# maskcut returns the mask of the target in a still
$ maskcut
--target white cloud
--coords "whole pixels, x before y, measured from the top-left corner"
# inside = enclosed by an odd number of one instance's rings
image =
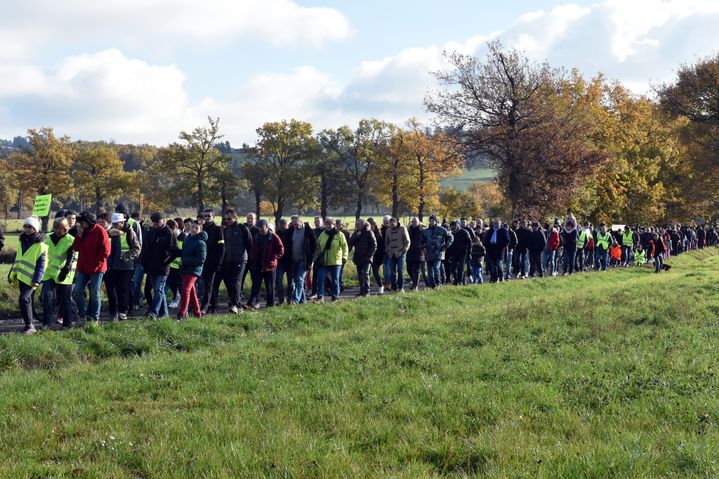
[[[646,92],[650,81],[670,80],[679,64],[716,51],[715,30],[719,20],[719,1],[693,0],[639,0],[635,2],[606,1],[586,8],[570,4],[522,15],[504,30],[445,44],[406,49],[394,55],[359,63],[348,80],[340,83],[330,74],[307,65],[287,72],[256,74],[227,94],[191,102],[185,89],[185,74],[175,65],[155,65],[128,57],[117,49],[68,57],[53,67],[40,67],[20,60],[26,47],[11,48],[0,42],[0,71],[0,138],[21,134],[26,127],[55,126],[59,132],[78,138],[163,143],[176,140],[178,132],[204,123],[207,115],[220,116],[222,131],[233,144],[255,141],[255,129],[266,121],[294,118],[312,122],[316,129],[355,123],[362,118],[371,116],[399,123],[411,116],[426,117],[421,101],[435,82],[429,72],[446,67],[441,51],[454,50],[483,57],[487,40],[499,39],[506,45],[523,49],[536,60],[548,59],[553,66],[577,67],[589,77],[600,70],[638,92]],[[147,2],[110,0],[106,3],[89,3],[81,18],[71,21],[62,16],[57,23],[71,30],[103,10],[116,17],[118,26],[128,22],[142,32],[155,24],[159,30],[205,39],[241,35],[261,36],[279,44],[300,41],[316,44],[347,34],[349,25],[342,16],[334,33],[310,33],[334,22],[336,11],[306,9],[286,0],[270,0],[255,14],[279,17],[271,26],[245,24],[241,17],[260,3],[217,1],[212,5],[226,8],[214,16],[197,1],[177,0],[181,13],[166,12],[166,21],[160,22],[157,17],[170,0],[157,1],[146,7]],[[148,18],[130,19],[133,8],[149,14]],[[284,31],[275,25],[288,25],[298,21],[306,23]],[[58,1],[47,15],[63,15]],[[79,0],[69,0],[70,11],[78,11]],[[31,12],[39,0],[30,0],[26,9]],[[0,41],[4,31],[0,20]],[[197,16],[195,25],[187,20]]]
[[[0,40],[11,37],[12,43],[0,42],[0,57],[17,56],[19,52],[9,51],[23,44],[23,50],[41,45],[48,45],[59,40],[86,40],[91,37],[100,42],[121,46],[136,46],[160,44],[173,46],[181,41],[208,41],[241,38],[257,38],[278,46],[293,46],[299,44],[320,45],[349,37],[352,32],[348,19],[336,9],[300,6],[293,0],[108,0],[93,2],[82,0],[64,0],[60,2],[49,2],[45,0],[27,0],[3,6],[3,14],[0,18]]]

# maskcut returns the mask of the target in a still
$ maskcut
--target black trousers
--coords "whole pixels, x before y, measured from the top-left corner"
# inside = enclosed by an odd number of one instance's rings
[[[167,279],[167,288],[172,292],[173,296],[173,300],[177,299],[179,302],[180,296],[179,292],[182,286],[182,280],[179,268],[170,268],[170,270]]]
[[[110,316],[113,317],[118,314],[127,314],[129,311],[130,292],[129,288],[130,282],[130,278],[133,272],[132,270],[107,270],[103,276],[108,298],[108,305]]]
[[[360,295],[369,294],[370,290],[370,272],[372,265],[369,261],[361,264],[356,264],[356,266],[360,287]]]
[[[246,274],[246,261],[243,261],[239,263],[222,264],[221,279],[225,283],[228,294],[228,303],[230,307],[239,307],[242,303],[242,294],[243,278]],[[220,283],[220,279],[216,278],[213,295],[216,303]]]
[[[201,305],[201,309],[204,311],[217,309],[218,293],[219,288],[215,288],[215,282],[216,280],[219,287],[220,278],[214,268],[209,269],[203,269],[202,275],[203,285],[204,283]]]
[[[542,257],[542,252],[529,252],[529,265],[530,263],[529,275],[532,276],[537,273],[541,278],[543,276]]]
[[[421,268],[423,262],[419,261],[413,261],[408,261],[407,264],[408,273],[410,277],[411,289],[416,289],[418,286]]]
[[[33,324],[35,314],[34,303],[35,289],[28,285],[22,282],[19,282],[19,291],[20,289],[19,303],[21,315],[24,322],[25,326],[29,326]]]
[[[267,293],[267,307],[274,306],[274,289],[276,277],[276,270],[267,271],[255,270],[250,270],[250,272],[252,283],[251,297],[248,303],[251,306],[255,306],[259,301],[262,282],[264,282]]]

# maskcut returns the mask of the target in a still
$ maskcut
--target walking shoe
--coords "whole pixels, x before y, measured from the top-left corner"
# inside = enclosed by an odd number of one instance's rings
[[[187,315],[179,315],[179,313],[176,319],[178,321],[183,321],[187,319]]]
[[[238,314],[239,310],[238,310],[237,306],[232,306],[229,308],[229,312],[233,314]]]
[[[318,304],[324,304],[324,298],[317,298],[317,297],[313,299],[312,302]]]
[[[178,307],[179,303],[179,298],[176,298],[167,306],[171,309],[175,309]]]
[[[31,335],[37,332],[34,326],[35,325],[30,324],[30,325],[24,327],[23,331],[22,329],[22,334],[25,335]]]
[[[118,315],[118,319],[121,321],[123,321],[127,320],[127,315],[125,313],[121,313]]]
[[[378,290],[378,294],[380,295],[384,294],[384,286],[379,286]]]
[[[115,323],[119,321],[119,316],[117,315],[115,315],[111,317],[111,322]]]

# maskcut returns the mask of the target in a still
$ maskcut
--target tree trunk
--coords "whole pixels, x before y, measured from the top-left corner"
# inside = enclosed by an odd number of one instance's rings
[[[363,198],[364,194],[361,188],[358,192],[357,197],[357,203],[356,207],[355,218],[356,220],[360,218],[362,210],[363,202]]]
[[[201,212],[204,210],[204,194],[202,181],[201,177],[198,177],[198,185],[197,183],[198,189],[197,197],[198,207],[198,211]]]
[[[255,212],[258,219],[259,219],[261,212],[261,194],[258,190],[254,192],[255,198]]]
[[[328,183],[327,178],[324,172],[321,174],[320,193],[320,215],[323,219],[327,217],[328,201]]]
[[[22,207],[23,193],[21,188],[18,192],[17,207],[17,219],[19,220],[21,219],[22,211],[21,212]]]
[[[392,191],[392,216],[395,218],[399,218],[399,199],[398,184],[399,180],[397,171],[393,172]]]
[[[424,215],[425,201],[424,189],[425,173],[421,163],[420,162],[419,173],[419,193],[418,214],[418,218],[422,223]]]
[[[277,207],[275,211],[274,218],[275,216],[275,230],[277,230],[278,224],[283,215],[284,203],[284,199],[280,197],[278,197],[277,203]]]
[[[228,205],[226,183],[223,182],[221,189],[221,202],[222,213],[223,215],[225,211],[227,211],[229,204]]]

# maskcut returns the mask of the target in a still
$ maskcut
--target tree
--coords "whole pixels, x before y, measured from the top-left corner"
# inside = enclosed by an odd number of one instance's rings
[[[458,190],[452,187],[443,189],[439,192],[439,201],[438,211],[442,218],[451,221],[459,218],[463,216],[478,216],[479,212],[475,203],[474,199],[470,193]]]
[[[318,201],[321,218],[326,218],[331,207],[336,210],[347,205],[347,192],[353,189],[353,180],[340,154],[337,142],[338,136],[335,130],[323,130],[317,136],[317,140],[320,147],[318,153],[311,159],[311,168],[318,181]]]
[[[523,54],[513,49],[505,51],[499,42],[488,43],[489,50],[485,63],[474,57],[453,53],[445,56],[453,68],[435,74],[443,88],[429,95],[425,101],[427,109],[456,132],[468,156],[489,158],[497,171],[499,186],[511,202],[512,214],[536,214],[548,205],[558,208],[568,203],[587,169],[601,160],[601,155],[590,149],[588,139],[592,132],[590,100],[594,98],[588,90],[583,80],[575,71],[568,79],[563,71],[550,68],[548,64],[532,64]]]
[[[282,217],[286,207],[304,200],[311,195],[314,186],[312,181],[308,181],[311,174],[309,159],[318,154],[318,145],[313,135],[311,123],[293,120],[287,121],[265,123],[262,127],[257,129],[258,138],[256,160],[252,173],[264,176],[267,180],[263,185],[264,189],[263,195],[273,206],[275,221],[278,222]]]
[[[230,160],[229,156],[221,154],[216,147],[219,141],[224,136],[219,134],[219,118],[214,119],[208,117],[209,127],[197,127],[191,132],[182,131],[179,136],[180,140],[185,143],[174,143],[161,151],[161,159],[167,171],[172,171],[179,181],[190,191],[199,210],[204,209],[209,199],[215,199],[219,197],[218,186],[213,174],[226,168]]]
[[[68,196],[72,193],[73,185],[70,176],[72,161],[72,148],[69,144],[69,136],[56,137],[52,128],[43,127],[39,130],[29,129],[28,134],[29,146],[21,152],[13,155],[12,159],[18,186],[24,192],[25,197],[37,195],[52,194],[54,199]],[[47,230],[48,217],[43,217],[42,222],[43,231]]]
[[[386,156],[391,134],[391,128],[388,123],[375,119],[362,119],[354,132],[347,126],[343,126],[335,130],[326,130],[326,144],[328,148],[336,152],[342,164],[348,171],[351,182],[351,189],[356,201],[355,217],[359,220],[364,206],[371,193],[370,182],[377,169],[377,164],[380,158]]]
[[[10,211],[18,196],[18,189],[17,189],[13,171],[11,167],[11,163],[6,159],[0,159],[0,207],[3,212],[5,220],[7,220]]]
[[[80,144],[75,151],[75,160],[73,170],[73,178],[76,192],[93,200],[96,214],[100,212],[104,202],[109,199],[115,199],[122,195],[131,183],[132,175],[123,171],[123,163],[115,148],[100,144]]]

